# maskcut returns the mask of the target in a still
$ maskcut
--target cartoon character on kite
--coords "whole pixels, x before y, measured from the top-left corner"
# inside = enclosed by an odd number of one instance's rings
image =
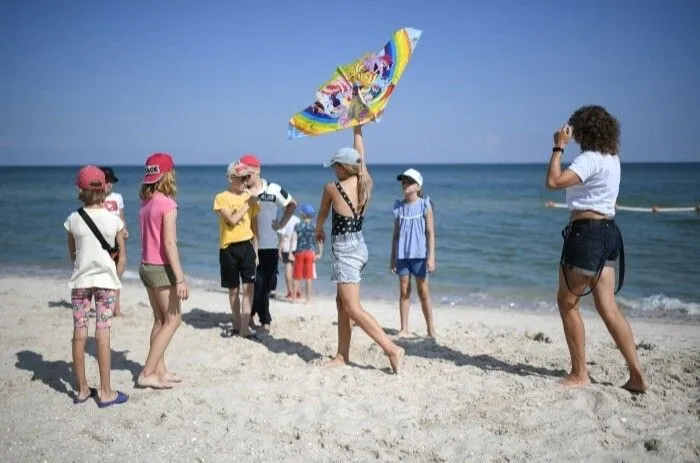
[[[405,69],[422,32],[411,28],[404,28],[395,32],[390,41],[377,53],[367,53],[353,63],[337,67],[331,79],[317,89],[314,103],[293,116],[289,122],[288,139],[324,134],[380,119],[387,104],[388,100]]]

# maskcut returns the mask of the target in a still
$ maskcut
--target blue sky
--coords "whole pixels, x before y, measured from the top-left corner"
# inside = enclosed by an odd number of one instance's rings
[[[263,1],[12,1],[0,3],[0,164],[141,164],[152,151],[170,151],[178,164],[226,164],[244,152],[257,153],[265,164],[322,162],[334,150],[351,142],[351,132],[287,141],[287,119],[312,102],[316,88],[328,78],[336,65],[348,63],[368,51],[378,51],[398,27],[412,26],[424,33],[382,119],[365,130],[369,162],[389,163],[547,162],[552,142],[551,135],[579,105],[603,104],[622,121],[623,160],[630,162],[659,161],[694,161],[700,159],[694,138],[700,126],[700,2],[692,0],[656,1],[428,1],[424,0],[327,2],[300,0],[293,2]]]

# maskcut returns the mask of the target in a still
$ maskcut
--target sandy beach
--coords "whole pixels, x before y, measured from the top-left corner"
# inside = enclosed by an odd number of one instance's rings
[[[100,410],[93,401],[74,406],[70,346],[72,322],[69,294],[65,280],[22,277],[0,278],[1,320],[0,455],[3,461],[362,461],[366,460],[449,461],[547,461],[568,459],[578,461],[698,461],[700,457],[700,324],[636,319],[630,320],[650,387],[647,394],[634,396],[619,387],[627,378],[624,362],[598,316],[586,312],[587,354],[593,385],[582,389],[565,389],[556,383],[568,367],[569,359],[558,315],[453,307],[436,309],[437,341],[422,338],[425,330],[418,302],[412,303],[411,326],[417,336],[398,340],[407,353],[401,376],[392,375],[386,357],[358,327],[353,330],[352,366],[330,369],[319,367],[336,349],[335,305],[333,300],[317,300],[308,305],[272,301],[273,329],[259,341],[220,337],[219,324],[230,320],[224,292],[195,289],[183,306],[183,322],[166,354],[166,363],[186,380],[172,390],[158,391],[133,388],[145,357],[152,319],[145,291],[138,282],[127,283],[121,293],[125,317],[114,320],[112,330],[112,386],[131,396],[127,404]],[[393,303],[365,300],[364,305],[390,334],[396,334],[398,310]],[[92,387],[98,383],[93,323],[88,344],[87,375]],[[539,332],[551,341],[532,339]]]

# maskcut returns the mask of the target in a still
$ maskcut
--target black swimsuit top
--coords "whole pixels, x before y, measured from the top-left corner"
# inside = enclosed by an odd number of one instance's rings
[[[340,214],[334,209],[332,211],[332,234],[333,236],[362,231],[364,206],[358,213],[340,183],[336,180],[335,185],[343,199],[344,199],[353,213],[352,217],[345,216]]]

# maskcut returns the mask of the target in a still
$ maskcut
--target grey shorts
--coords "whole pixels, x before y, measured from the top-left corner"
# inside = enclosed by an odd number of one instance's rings
[[[332,236],[331,244],[332,264],[332,272],[331,281],[338,283],[359,283],[361,279],[360,273],[368,262],[368,251],[361,232],[355,232]]]
[[[144,285],[149,288],[154,288],[168,286],[176,286],[176,280],[174,273],[169,265],[155,265],[142,263],[139,268],[139,276]]]

